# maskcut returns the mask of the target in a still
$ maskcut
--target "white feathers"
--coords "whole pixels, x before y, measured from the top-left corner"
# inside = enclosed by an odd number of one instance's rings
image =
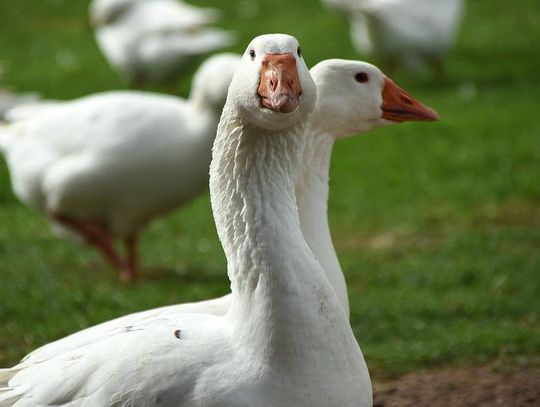
[[[335,139],[388,124],[381,117],[382,72],[370,64],[355,61],[329,60],[318,64],[310,70],[316,84],[318,96],[315,111],[310,117],[308,124],[303,169],[296,182],[296,190],[302,231],[308,244],[320,261],[327,276],[348,315],[348,297],[343,275],[332,242],[327,220],[326,205],[328,198],[328,176],[331,150]],[[180,313],[207,313],[215,315],[225,315],[231,304],[231,295],[195,303],[178,304],[127,315],[84,330],[46,345],[33,351],[23,360],[22,365],[39,363],[77,348],[99,341],[114,334],[126,326],[143,323],[154,318]],[[354,82],[354,75],[361,70],[370,76],[370,83],[361,84]]]
[[[135,85],[141,84],[145,81],[165,80],[180,72],[193,57],[213,51],[231,44],[233,36],[227,32],[206,26],[218,18],[219,14],[217,10],[199,8],[177,0],[94,0],[90,7],[90,20],[96,31],[97,42],[111,66]]]
[[[319,406],[336,405],[347,407],[370,406],[372,398],[369,374],[346,317],[320,266],[302,239],[294,196],[293,183],[296,165],[302,154],[303,125],[315,102],[313,85],[303,61],[296,58],[301,85],[305,91],[295,114],[299,122],[291,122],[292,129],[271,130],[245,118],[239,110],[250,102],[240,99],[244,93],[235,92],[228,101],[216,141],[211,177],[212,206],[228,260],[233,292],[230,310],[223,318],[206,314],[166,313],[117,325],[110,333],[59,354],[50,354],[40,361],[36,353],[2,376],[10,376],[8,386],[0,395],[5,405],[17,407],[44,405],[50,406],[161,405],[165,407],[188,406]],[[227,240],[247,235],[260,237],[260,250],[252,246],[248,238],[235,254],[228,251],[232,245]],[[258,277],[256,286],[236,284],[241,271]],[[267,36],[257,47],[263,52],[283,36]],[[237,91],[242,83],[253,85],[252,78],[236,78]],[[293,44],[286,52],[295,53],[297,44]],[[267,113],[278,119],[285,113]],[[250,58],[243,58],[243,65],[251,64]],[[228,154],[231,146],[239,154]],[[282,187],[270,191],[271,184]],[[257,214],[257,209],[265,206],[265,211]],[[223,192],[230,188],[232,196]],[[235,196],[244,200],[229,199]]]
[[[343,306],[348,309],[347,293],[339,263],[333,248],[326,218],[326,206],[328,187],[329,158],[334,140],[346,136],[348,132],[365,131],[388,123],[382,120],[380,107],[383,75],[377,68],[369,64],[353,61],[329,60],[320,63],[311,70],[318,89],[318,98],[315,111],[310,120],[307,129],[306,146],[304,150],[304,168],[296,185],[302,231],[309,245],[320,260],[326,274]],[[174,320],[186,313],[204,313],[216,315],[225,315],[231,306],[232,295],[215,299],[196,303],[173,305],[129,315],[86,329],[37,349],[29,355],[18,365],[18,369],[27,368],[41,364],[49,364],[51,359],[72,354],[110,340],[119,335],[137,330],[145,330],[147,325],[153,325],[158,321]],[[366,83],[358,83],[354,81],[355,74],[361,71],[369,75],[370,81]],[[329,130],[327,125],[320,125],[337,116],[342,125]],[[178,328],[180,340],[190,333]],[[170,329],[166,335],[173,335],[178,329]],[[14,372],[6,371],[6,376],[12,376]],[[339,99],[342,103],[334,103]]]

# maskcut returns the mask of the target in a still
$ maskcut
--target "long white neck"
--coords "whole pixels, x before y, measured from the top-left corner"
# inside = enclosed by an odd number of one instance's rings
[[[296,183],[296,195],[302,231],[306,241],[311,249],[316,255],[347,316],[349,315],[349,303],[346,282],[339,261],[334,248],[328,222],[329,175],[331,155],[335,139],[329,133],[321,132],[308,128],[306,144],[304,148],[303,161],[303,166]]]
[[[263,131],[243,122],[226,106],[218,129],[210,172],[210,195],[217,228],[228,262],[228,274],[231,281],[232,305],[227,317],[229,326],[244,351],[251,351],[254,358],[263,358],[265,364],[279,364],[294,369],[306,366],[307,361],[320,367],[321,371],[356,372],[365,368],[362,356],[342,307],[319,264],[306,243],[301,230],[294,189],[298,169],[302,162],[303,130],[301,126],[285,131]]]

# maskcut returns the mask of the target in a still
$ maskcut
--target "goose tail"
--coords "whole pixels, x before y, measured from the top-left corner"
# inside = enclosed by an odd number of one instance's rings
[[[9,123],[12,123],[24,120],[31,119],[40,115],[59,105],[62,102],[51,100],[49,101],[38,101],[30,103],[22,104],[11,108],[5,112],[4,116],[4,120]]]
[[[3,117],[3,121],[0,121],[0,153],[6,154],[13,143],[15,141],[21,137],[25,133],[20,131],[18,126],[22,125],[25,121],[30,120],[46,113],[50,112],[62,102],[51,100],[41,102],[37,101],[32,103],[23,104],[12,107],[5,111]]]
[[[15,390],[15,389],[9,386],[9,381],[15,376],[19,369],[15,368],[9,368],[5,369],[0,369],[0,407],[8,407],[12,406],[19,400],[20,396]]]

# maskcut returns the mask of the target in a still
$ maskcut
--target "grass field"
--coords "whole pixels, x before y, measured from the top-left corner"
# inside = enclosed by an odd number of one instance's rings
[[[498,360],[517,366],[537,363],[540,353],[540,23],[539,0],[521,0],[509,6],[506,0],[470,0],[457,45],[448,62],[449,77],[443,82],[400,74],[394,78],[414,95],[440,112],[439,124],[405,124],[339,142],[334,153],[331,178],[330,218],[335,244],[348,279],[352,310],[352,324],[371,370],[381,377],[425,367],[481,363]],[[228,292],[224,258],[215,233],[207,194],[185,208],[153,224],[142,240],[143,281],[135,285],[124,285],[93,251],[55,237],[43,217],[20,204],[12,194],[7,169],[0,161],[0,366],[12,364],[33,348],[87,326],[134,311],[167,304],[202,299]],[[0,4],[0,58],[7,68],[4,83],[19,91],[40,91],[45,97],[66,99],[124,86],[109,69],[97,49],[86,21],[87,0],[3,0]],[[251,1],[200,0],[193,3],[218,7],[224,10],[223,27],[235,30],[239,41],[231,50],[242,51],[253,35],[268,32],[288,32],[300,38],[306,59],[311,64],[329,57],[358,58],[349,43],[347,26],[340,16],[326,11],[316,0],[277,0],[254,5]],[[179,92],[185,95],[189,87],[189,75],[179,83]]]

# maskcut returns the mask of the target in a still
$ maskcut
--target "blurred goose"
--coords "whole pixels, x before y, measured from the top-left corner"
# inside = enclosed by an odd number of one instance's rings
[[[463,11],[463,0],[324,0],[344,10],[348,16],[351,26],[351,39],[358,51],[369,55],[373,54],[378,58],[390,69],[401,65],[413,70],[420,70],[427,64],[436,69],[440,74],[444,74],[443,59],[453,44]]]
[[[153,219],[174,209],[206,190],[208,182],[208,169],[211,157],[211,148],[230,80],[241,58],[233,54],[221,54],[208,59],[196,73],[190,98],[185,100],[176,97],[136,92],[106,92],[63,103],[45,104],[41,111],[38,105],[17,109],[10,114],[19,120],[0,130],[0,149],[4,150],[15,194],[24,203],[45,213],[54,225],[82,237],[108,259],[111,264],[119,270],[121,278],[128,280],[134,278],[138,271],[136,248],[138,235],[142,228]],[[123,240],[127,250],[127,259],[121,257],[113,245],[115,237]]]
[[[320,265],[311,252],[302,235],[294,193],[294,181],[301,162],[306,121],[315,104],[315,86],[301,57],[297,39],[284,35],[264,35],[253,40],[244,54],[240,68],[234,76],[215,140],[210,175],[211,202],[217,230],[227,258],[232,294],[231,307],[223,318],[207,314],[178,314],[173,318],[160,318],[130,327],[98,342],[36,365],[0,370],[0,405],[19,407],[31,405],[64,406],[104,406],[108,405],[153,406],[319,406],[366,407],[372,405],[371,383],[365,362],[344,312]]]
[[[310,71],[317,88],[317,100],[314,112],[310,117],[306,131],[303,159],[303,167],[298,174],[295,189],[302,232],[309,246],[318,259],[344,310],[349,316],[349,304],[345,280],[333,246],[327,217],[328,183],[331,153],[335,140],[370,131],[375,128],[401,122],[417,120],[437,120],[437,114],[422,104],[396,85],[376,67],[365,62],[331,59],[319,63]],[[206,313],[224,316],[229,309],[233,296],[230,294],[219,298],[194,303],[178,304],[132,314],[91,327],[37,349],[20,362],[22,366],[37,364],[70,351],[102,340],[124,330],[130,326],[146,322],[156,318],[173,318],[176,313]]]
[[[231,44],[232,34],[206,25],[218,20],[218,10],[198,8],[178,0],[94,0],[90,6],[90,21],[95,30],[97,43],[111,66],[131,82],[132,86],[137,87],[142,85],[147,81],[162,81],[170,78],[178,73],[196,56],[208,53]]]

